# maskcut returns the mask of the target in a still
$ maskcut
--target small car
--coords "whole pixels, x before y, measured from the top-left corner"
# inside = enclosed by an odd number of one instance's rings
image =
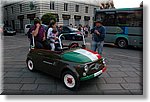
[[[66,40],[75,40],[82,41],[82,35],[80,31],[78,29],[66,26],[64,26],[63,25],[62,30],[63,35],[64,33],[66,34],[62,37]]]
[[[106,70],[106,66],[104,58],[96,52],[86,49],[85,44],[85,40],[83,40],[83,44],[84,43],[81,47],[79,43],[75,42],[72,43],[67,46],[67,45],[62,44],[61,37],[65,34],[61,34],[59,37],[59,44],[60,46],[56,49],[60,49],[56,51],[52,51],[47,49],[38,49],[34,48],[29,51],[26,61],[28,69],[31,71],[39,70],[43,72],[47,73],[53,76],[61,79],[66,88],[70,89],[71,90],[77,90],[79,87],[81,81],[89,80],[90,79],[100,76]]]
[[[10,27],[4,27],[4,32],[3,30],[4,34],[5,35],[11,36],[16,35],[16,31],[12,28]]]

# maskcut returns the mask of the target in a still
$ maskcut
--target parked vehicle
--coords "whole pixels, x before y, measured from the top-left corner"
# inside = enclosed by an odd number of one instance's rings
[[[3,30],[4,34],[5,35],[11,36],[16,35],[16,31],[12,28],[10,27],[4,27],[4,32]]]
[[[106,69],[106,65],[103,57],[96,52],[89,50],[85,48],[85,40],[83,40],[83,45],[81,46],[77,43],[72,43],[67,46],[63,44],[62,43],[61,39],[64,35],[65,34],[61,34],[59,37],[59,45],[57,49],[59,50],[55,51],[52,51],[44,49],[37,49],[35,48],[30,50],[27,56],[26,62],[27,64],[28,69],[31,71],[39,70],[43,72],[47,73],[55,77],[62,79],[62,81],[66,88],[70,89],[71,90],[77,90],[80,84],[80,81],[84,81],[87,80],[100,76]]]
[[[95,13],[95,20],[97,20],[101,19],[103,22],[103,24],[106,28],[106,33],[105,42],[109,43],[113,43],[117,45],[117,46],[121,48],[125,48],[129,46],[135,46],[141,48],[143,47],[143,8],[121,8],[119,9],[109,9],[97,10]]]
[[[24,30],[25,35],[27,35],[27,33],[29,30],[33,25],[34,24],[26,24]]]
[[[66,40],[78,40],[82,41],[83,39],[82,38],[82,34],[78,29],[69,27],[67,26],[63,26],[62,30],[62,34],[65,34],[63,38]]]

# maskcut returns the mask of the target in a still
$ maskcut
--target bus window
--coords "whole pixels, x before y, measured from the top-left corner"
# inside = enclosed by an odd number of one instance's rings
[[[140,11],[134,11],[136,12],[128,13],[130,12],[118,13],[116,16],[116,21],[118,26],[123,26],[136,27],[141,27],[143,23],[142,21],[142,17],[141,13],[138,12]]]
[[[103,24],[103,25],[108,26],[106,25],[111,26],[115,26],[115,17],[114,13],[100,13],[96,15],[96,20],[102,20]]]

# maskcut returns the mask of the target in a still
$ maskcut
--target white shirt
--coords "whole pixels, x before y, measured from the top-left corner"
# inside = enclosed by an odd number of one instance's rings
[[[48,31],[47,35],[47,39],[49,39],[51,36],[53,28],[49,28]]]

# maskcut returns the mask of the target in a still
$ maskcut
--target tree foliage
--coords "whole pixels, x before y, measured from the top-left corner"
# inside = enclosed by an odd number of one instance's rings
[[[50,24],[48,23],[52,20],[56,21],[56,20],[55,16],[50,13],[47,13],[43,15],[41,19],[43,24],[48,25]]]

